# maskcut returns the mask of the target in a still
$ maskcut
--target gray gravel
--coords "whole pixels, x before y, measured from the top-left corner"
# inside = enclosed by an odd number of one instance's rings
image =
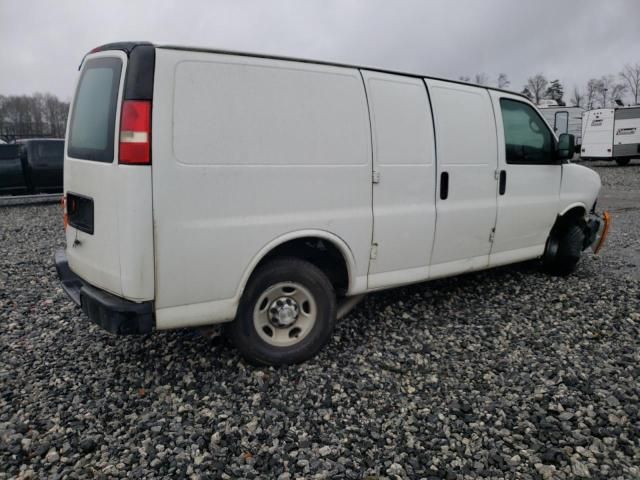
[[[317,358],[303,365],[278,369],[248,367],[223,339],[208,339],[190,331],[159,333],[144,337],[114,337],[91,325],[58,287],[51,253],[64,243],[59,206],[0,207],[0,478],[129,477],[260,478],[640,478],[640,243],[640,166],[620,168],[597,167],[606,186],[602,202],[614,211],[616,226],[602,257],[586,256],[577,273],[567,279],[544,276],[533,262],[371,295],[357,310],[340,322],[330,345]]]
[[[589,162],[584,164],[594,168],[601,174],[603,185],[603,190],[599,200],[599,206],[612,212],[614,221],[613,228],[614,241],[608,242],[606,249],[602,251],[602,258],[612,267],[624,275],[629,275],[640,281],[640,160],[632,160],[631,165],[624,167],[619,167],[615,163],[603,162]]]

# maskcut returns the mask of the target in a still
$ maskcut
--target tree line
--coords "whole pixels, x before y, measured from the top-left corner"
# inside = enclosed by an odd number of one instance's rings
[[[66,123],[70,103],[59,100],[57,96],[49,93],[36,93],[32,95],[0,95],[0,136],[6,140],[28,137],[50,137],[61,138],[65,136]]]
[[[574,86],[569,99],[565,101],[565,90],[559,79],[549,80],[541,72],[529,78],[520,93],[524,94],[533,102],[538,105],[544,100],[554,100],[561,106],[570,105],[587,109],[604,108],[610,108],[620,103],[625,104],[638,105],[640,97],[640,63],[628,64],[616,75],[604,75],[598,78],[590,78],[584,87]],[[461,76],[458,80],[484,85],[494,85],[502,89],[510,89],[511,83],[505,73],[500,73],[495,81],[491,81],[486,73],[479,73],[472,77],[468,76]]]

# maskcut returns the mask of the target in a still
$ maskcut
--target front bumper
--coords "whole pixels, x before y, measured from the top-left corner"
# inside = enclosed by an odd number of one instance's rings
[[[140,303],[132,302],[106,292],[88,284],[71,270],[64,250],[57,250],[54,257],[56,269],[64,290],[73,301],[80,306],[89,319],[109,332],[116,334],[144,334],[149,333],[154,329],[155,323],[153,311],[153,302],[149,301]]]

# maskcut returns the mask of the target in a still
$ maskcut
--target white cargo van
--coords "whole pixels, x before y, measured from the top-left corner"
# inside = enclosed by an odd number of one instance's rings
[[[83,59],[68,126],[64,172],[66,251],[56,252],[56,265],[64,287],[92,321],[114,333],[140,333],[229,322],[228,332],[243,355],[252,361],[267,364],[297,363],[311,357],[329,340],[339,305],[367,292],[538,258],[553,272],[569,273],[586,247],[601,243],[604,222],[593,213],[601,182],[595,171],[563,161],[572,154],[572,136],[562,135],[559,142],[533,105],[522,96],[494,89],[383,70],[294,59],[142,43],[116,43],[96,48]]]
[[[640,106],[634,107],[624,107],[612,109],[596,109],[585,112],[583,116],[583,142],[581,148],[581,157],[586,160],[614,160],[621,166],[627,165],[632,158],[640,158]]]

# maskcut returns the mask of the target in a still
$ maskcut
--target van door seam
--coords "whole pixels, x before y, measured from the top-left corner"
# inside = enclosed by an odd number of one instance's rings
[[[498,131],[499,126],[498,125],[496,110],[494,102],[494,95],[487,89],[494,121],[496,145],[496,171],[500,170],[502,166],[500,163],[500,146]],[[489,253],[489,265],[490,263],[490,257],[493,253],[493,251],[498,223],[499,213],[499,182],[496,177],[495,192],[495,211],[494,224],[490,234],[490,239],[491,241]],[[506,171],[506,150],[505,153],[505,164],[504,166]]]
[[[427,96],[431,118],[433,133],[434,168],[433,182],[434,182],[433,200],[434,210],[434,222],[433,235],[431,243],[431,251],[429,255],[428,266],[431,267],[434,250],[437,236],[438,216],[438,201],[439,179],[440,175],[439,168],[438,150],[436,124],[436,120],[428,84],[426,78],[422,78]]]
[[[375,240],[375,222],[374,199],[374,185],[372,180],[373,178],[375,166],[375,158],[373,136],[372,114],[366,83],[361,69],[358,69],[363,87],[367,108],[369,127],[371,162],[371,169],[369,178],[369,182],[371,195],[370,194],[371,217],[371,235],[369,249],[369,258],[367,264],[367,288],[368,286],[368,279],[370,274],[371,262],[371,249]]]

